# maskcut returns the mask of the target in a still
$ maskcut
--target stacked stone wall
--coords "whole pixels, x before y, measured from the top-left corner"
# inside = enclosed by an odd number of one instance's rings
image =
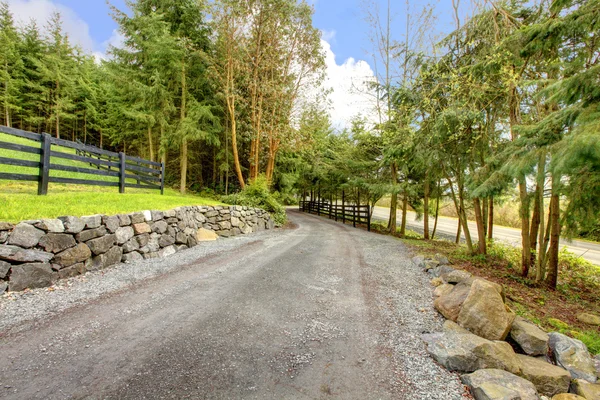
[[[7,290],[13,291],[50,286],[58,279],[84,274],[88,271],[104,269],[114,264],[168,256],[181,250],[196,246],[201,241],[247,234],[274,227],[274,223],[269,213],[264,210],[240,206],[185,206],[166,211],[147,211],[110,216],[98,215],[80,217],[68,216],[51,219],[24,221],[15,225],[0,222],[0,294]]]

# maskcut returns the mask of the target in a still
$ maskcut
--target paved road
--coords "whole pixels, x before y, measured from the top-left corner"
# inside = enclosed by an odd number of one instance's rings
[[[600,265],[600,244],[578,240],[568,241],[563,239],[561,242],[561,247],[565,247],[570,251],[582,257],[596,265]],[[520,233],[520,229],[494,225],[494,238],[514,245],[520,245],[521,241]],[[445,235],[450,235],[453,239],[456,235],[458,220],[453,218],[439,217],[437,231]],[[416,221],[416,213],[410,211],[407,216],[407,226],[414,230],[421,232],[423,231],[423,221]],[[389,208],[381,207],[376,207],[373,214],[375,218],[383,220],[388,220],[389,216]],[[474,241],[478,239],[476,224],[470,221],[469,226],[471,235]],[[433,229],[434,218],[430,218],[430,229]],[[401,218],[401,212],[398,212],[398,222]]]
[[[441,329],[442,318],[432,308],[432,290],[425,275],[409,261],[407,251],[398,240],[357,229],[314,216],[289,212],[297,228],[262,233],[255,236],[231,239],[229,251],[206,252],[207,243],[165,259],[164,263],[179,262],[165,275],[132,283],[128,288],[87,301],[44,319],[24,322],[0,332],[0,398],[23,399],[101,398],[106,399],[431,399],[464,399],[464,390],[457,376],[436,365],[427,355],[420,337],[422,333]],[[47,292],[43,290],[26,297],[44,302],[45,296],[59,296],[61,291]],[[85,280],[79,280],[66,290],[85,290]],[[199,247],[206,249],[200,257],[194,255]]]

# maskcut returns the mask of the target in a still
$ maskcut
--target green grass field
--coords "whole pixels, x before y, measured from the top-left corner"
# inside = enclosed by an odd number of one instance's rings
[[[9,222],[72,215],[78,216],[96,214],[105,214],[109,215],[150,209],[165,210],[180,206],[193,205],[213,205],[222,204],[217,201],[192,195],[183,195],[171,189],[165,188],[165,194],[161,196],[159,190],[137,189],[126,188],[126,194],[118,194],[118,187],[107,187],[50,183],[47,196],[37,196],[37,182],[0,180],[0,221]],[[106,181],[118,181],[118,177],[111,177],[51,170],[51,176]],[[0,149],[0,157],[14,158],[39,162],[39,156],[10,150]],[[39,169],[25,167],[4,165],[0,164],[0,172],[37,175]],[[9,135],[0,133],[0,141],[39,147],[39,143]],[[52,158],[53,163],[86,168],[90,168],[89,164],[57,158]],[[74,150],[52,146],[54,150],[74,153]]]

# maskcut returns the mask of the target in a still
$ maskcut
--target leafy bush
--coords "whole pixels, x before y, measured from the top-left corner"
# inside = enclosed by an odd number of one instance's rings
[[[271,213],[276,226],[282,226],[287,222],[287,218],[284,207],[279,203],[274,195],[270,192],[268,182],[264,176],[260,176],[255,180],[247,185],[246,185],[245,189],[238,193],[222,197],[220,200],[228,204],[245,206],[259,208],[263,209]]]

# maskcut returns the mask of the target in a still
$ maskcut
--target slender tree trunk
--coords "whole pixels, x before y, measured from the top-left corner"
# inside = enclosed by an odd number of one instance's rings
[[[403,195],[402,216],[400,232],[401,237],[404,237],[406,232],[407,209],[408,207],[408,194],[405,192]]]
[[[186,137],[184,136],[181,143],[180,158],[180,193],[186,193],[187,181],[188,153],[188,142]],[[181,97],[180,124],[183,124],[186,117],[186,105],[187,87],[186,76],[185,59],[182,60],[181,81],[181,91],[182,89]]]
[[[536,200],[538,212],[538,219],[537,223],[538,227],[537,232],[538,237],[537,240],[538,247],[536,265],[536,282],[540,282],[544,279],[545,271],[546,248],[544,245],[544,235],[545,225],[544,216],[545,212],[544,201],[545,167],[546,157],[545,151],[543,151],[538,162],[538,170],[536,188],[536,194],[537,198]]]
[[[432,241],[435,237],[436,232],[437,228],[438,221],[439,215],[439,209],[440,197],[438,194],[438,197],[436,199],[436,209],[435,214],[434,225],[433,230],[431,235],[431,239]],[[438,187],[439,189],[439,185],[438,183]],[[439,191],[438,189],[438,193],[439,195]]]
[[[457,232],[455,238],[455,243],[458,244],[460,243],[460,239],[462,231],[462,223],[459,216],[458,226],[457,227]]]
[[[150,157],[150,161],[155,161],[154,146],[153,144],[152,129],[151,125],[149,124],[147,129],[147,133],[148,145]]]
[[[428,170],[425,178],[424,189],[424,239],[427,240],[430,238],[429,231],[429,190],[430,192],[429,183],[429,172]]]
[[[531,249],[530,240],[529,217],[529,199],[527,191],[526,181],[524,176],[521,176],[519,180],[520,206],[522,249],[521,274],[524,278],[528,276],[531,263]]]
[[[468,223],[464,206],[464,190],[460,181],[458,178],[459,195],[457,199],[456,191],[454,190],[453,183],[449,175],[446,172],[446,177],[450,187],[453,201],[459,218],[459,227],[457,231],[456,243],[458,244],[460,241],[460,237],[461,229],[464,230],[465,241],[467,246],[468,252],[474,254],[472,242],[468,226]]]
[[[490,195],[489,201],[488,222],[488,229],[487,236],[488,240],[492,240],[493,238],[494,215],[494,197]]]
[[[487,242],[488,225],[489,205],[488,199],[483,197],[482,202],[482,216],[483,220],[484,234],[486,235],[485,239]]]
[[[549,287],[555,289],[557,285],[558,275],[559,248],[560,232],[560,204],[558,190],[559,178],[553,176],[552,193],[550,205],[550,212],[551,214],[549,223],[551,224],[550,243],[548,258],[548,274],[546,280]]]
[[[396,234],[397,224],[397,211],[398,195],[395,191],[392,195],[390,209],[390,214],[388,222],[388,232],[392,234]],[[397,185],[397,167],[395,162],[392,162],[391,165],[392,185],[395,186]]]
[[[539,194],[542,189],[537,185],[534,193],[533,212],[531,221],[530,232],[530,242],[531,256],[530,254],[531,262],[530,266],[534,266],[536,263],[536,258],[537,248],[538,240],[537,242],[541,219],[540,216],[543,212],[541,208],[540,198]]]
[[[473,201],[475,211],[475,215],[478,235],[478,254],[484,255],[487,254],[485,235],[485,231],[483,214],[481,208],[481,200],[478,198],[474,198]]]

